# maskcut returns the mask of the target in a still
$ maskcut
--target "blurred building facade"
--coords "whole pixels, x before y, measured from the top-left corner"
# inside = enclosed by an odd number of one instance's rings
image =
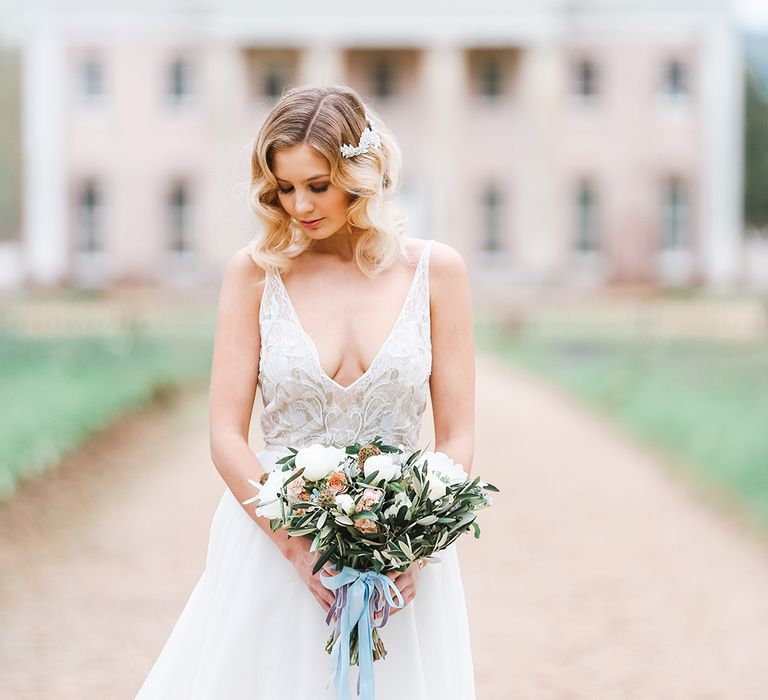
[[[478,1],[463,9],[427,1],[417,5],[399,0],[369,11],[370,5],[292,3],[291,8],[259,9],[239,0],[111,3],[111,9],[73,0],[32,5],[16,12],[4,39],[17,43],[22,55],[23,214],[17,241],[6,242],[0,261],[20,284],[102,286],[118,284],[216,285],[228,257],[258,230],[246,200],[251,144],[265,114],[288,85],[347,83],[372,104],[399,139],[405,156],[401,205],[409,215],[410,235],[444,240],[464,254],[478,289],[494,293],[513,286],[701,285],[724,289],[744,282],[741,189],[742,64],[739,35],[726,2],[719,0]]]

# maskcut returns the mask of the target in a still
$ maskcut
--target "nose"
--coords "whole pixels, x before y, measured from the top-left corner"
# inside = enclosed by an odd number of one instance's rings
[[[295,204],[296,211],[300,216],[300,218],[306,218],[306,215],[310,213],[313,209],[313,204],[309,195],[297,189]]]

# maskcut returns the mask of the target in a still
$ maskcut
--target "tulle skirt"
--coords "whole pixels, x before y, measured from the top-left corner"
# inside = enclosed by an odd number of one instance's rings
[[[325,612],[280,551],[244,510],[229,489],[225,489],[213,518],[205,567],[160,654],[136,696],[136,700],[328,700],[336,698],[333,682],[327,683],[333,670],[325,645],[332,630],[325,622]],[[376,700],[474,700],[475,693],[468,621],[456,543],[437,555],[443,560],[425,567],[421,573],[415,598],[380,630],[388,656],[374,663]],[[256,454],[266,471],[273,468],[277,453],[265,450]],[[352,698],[358,669],[354,666],[350,675]]]

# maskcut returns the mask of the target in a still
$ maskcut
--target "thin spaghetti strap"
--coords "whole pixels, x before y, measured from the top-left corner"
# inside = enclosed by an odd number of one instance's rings
[[[424,277],[424,284],[428,294],[429,288],[429,260],[431,248],[434,241],[434,239],[428,239],[425,243],[421,252],[419,267],[421,268],[420,272]]]
[[[419,267],[428,269],[429,256],[431,247],[435,239],[427,239],[425,242],[420,255],[419,263]]]
[[[275,295],[276,273],[268,270],[265,274],[265,277],[263,283],[262,295],[259,308],[259,318],[260,326],[264,324],[267,309],[267,305],[272,303]]]
[[[426,337],[429,341],[431,334],[430,294],[429,273],[429,258],[432,245],[434,241],[433,239],[428,239],[423,246],[420,257],[418,274],[420,275],[419,285],[422,291],[419,296],[421,300],[421,317],[426,328]]]

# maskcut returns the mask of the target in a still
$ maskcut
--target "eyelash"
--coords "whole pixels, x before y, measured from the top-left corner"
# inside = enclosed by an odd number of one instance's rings
[[[310,187],[311,192],[320,193],[325,192],[328,188],[328,183],[318,188]],[[293,189],[292,187],[286,189],[278,188],[280,193],[285,194],[289,194]]]

